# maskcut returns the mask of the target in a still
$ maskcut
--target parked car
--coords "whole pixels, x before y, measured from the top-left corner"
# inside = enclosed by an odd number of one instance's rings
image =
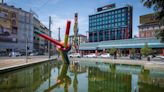
[[[36,54],[41,55],[45,55],[44,52],[40,51]]]
[[[164,59],[164,56],[158,55],[160,56],[156,56],[156,58]]]
[[[38,52],[34,52],[29,54],[31,55],[29,56],[34,56],[38,55]]]
[[[77,58],[81,58],[81,54],[79,53],[73,53],[69,55],[70,58],[74,58],[72,57]]]
[[[105,54],[101,54],[100,57],[104,58],[108,58],[111,57],[110,54],[106,53]]]
[[[18,52],[10,52],[9,55],[9,57],[15,57],[20,56],[22,55]]]
[[[98,56],[94,53],[91,54],[85,55],[83,56],[85,57],[94,58]]]
[[[141,60],[141,56],[142,57],[140,53],[135,53],[137,54],[130,55],[130,59],[137,59]]]

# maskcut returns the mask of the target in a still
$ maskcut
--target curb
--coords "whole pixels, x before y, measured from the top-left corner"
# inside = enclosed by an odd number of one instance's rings
[[[13,66],[2,68],[0,68],[0,74],[1,74],[12,71],[24,68],[28,67],[32,65],[34,65],[46,62],[54,60],[57,60],[55,59],[52,59],[48,60],[40,61],[36,62],[26,63]]]

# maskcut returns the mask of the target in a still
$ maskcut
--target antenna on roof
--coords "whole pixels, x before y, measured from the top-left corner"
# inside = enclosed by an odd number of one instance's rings
[[[30,7],[30,13],[31,13],[38,18],[39,17]]]

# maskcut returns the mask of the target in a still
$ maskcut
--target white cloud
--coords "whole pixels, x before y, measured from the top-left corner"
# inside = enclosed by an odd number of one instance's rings
[[[64,37],[66,27],[66,23],[68,19],[69,20],[71,21],[71,25],[70,34],[74,34],[73,33],[74,19],[73,18],[71,19],[65,17],[61,17],[56,15],[51,15],[52,17],[52,22],[53,22],[51,27],[52,35],[53,38],[58,39],[58,28],[60,27],[61,28],[60,33],[61,38],[63,41]],[[88,23],[87,18],[83,17],[78,20],[79,24],[78,27],[79,25],[79,33],[84,34],[85,35],[88,28]]]
[[[60,26],[60,34],[62,40],[64,37],[66,27],[66,23],[68,19],[66,18],[60,17],[56,15],[51,15],[52,17],[52,23],[51,27],[52,35],[53,38],[58,39],[58,29]],[[71,27],[72,29],[72,25],[73,19],[69,19],[71,22]],[[71,31],[71,30],[70,29],[70,31]]]

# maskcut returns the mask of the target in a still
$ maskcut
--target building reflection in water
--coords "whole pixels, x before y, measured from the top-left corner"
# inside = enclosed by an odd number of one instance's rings
[[[20,69],[16,71],[10,72],[4,74],[0,74],[0,92],[33,92],[45,81],[50,77],[48,76],[51,76],[49,72],[50,71],[48,67],[52,67],[51,66],[49,62],[48,63],[44,63],[35,65],[35,67],[29,67],[24,69]]]
[[[114,72],[109,72],[101,71],[99,68],[95,67],[90,67],[89,69],[88,76],[88,80],[89,84],[88,82],[89,85],[88,92],[130,92],[131,90],[131,75],[129,74],[117,74],[113,71]]]
[[[145,70],[141,67],[137,66],[117,65],[111,64],[98,64],[94,66],[92,63],[92,67],[89,67],[88,72],[88,92],[163,92],[164,88],[164,72],[156,72],[158,71],[153,72],[153,70]],[[107,67],[108,66],[110,67]]]

